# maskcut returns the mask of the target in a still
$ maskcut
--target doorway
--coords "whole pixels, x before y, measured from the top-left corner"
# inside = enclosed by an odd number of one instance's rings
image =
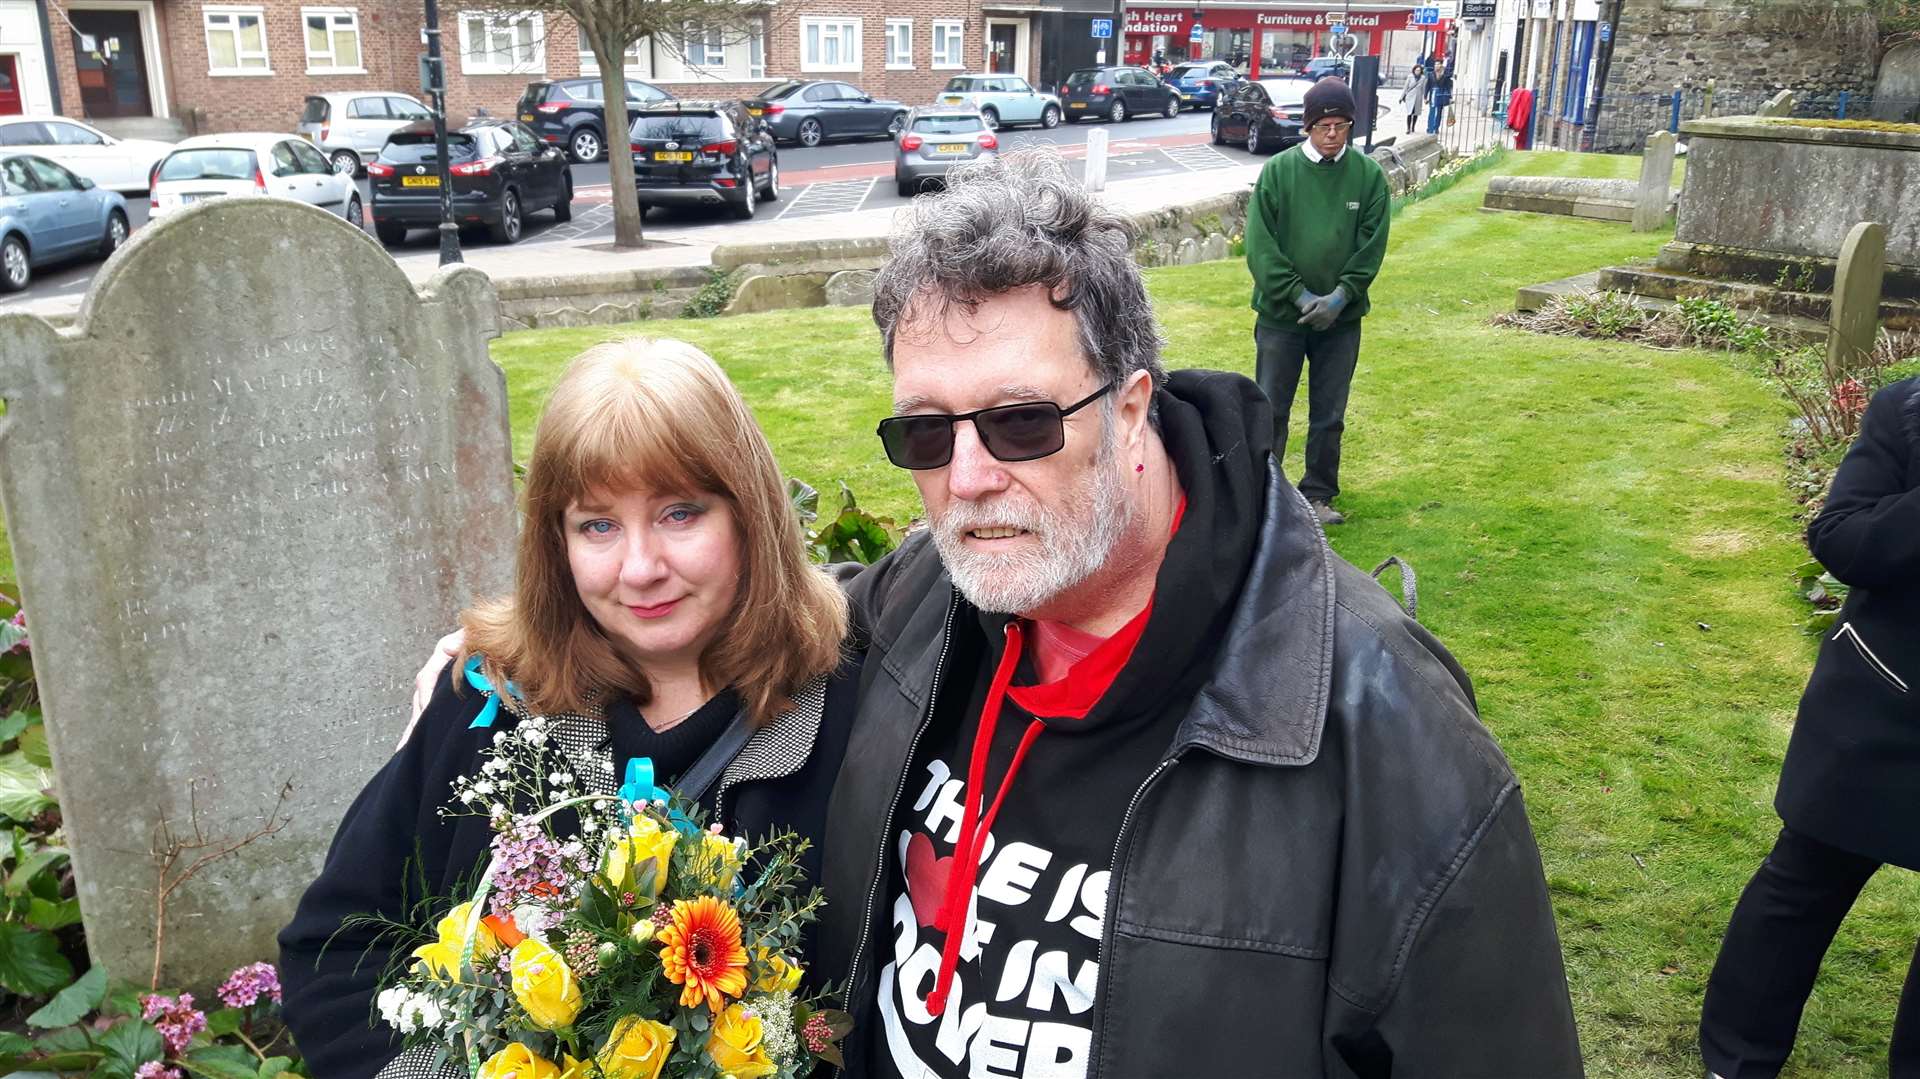
[[[0,54],[0,115],[18,115],[24,112],[18,74],[18,54]]]
[[[90,118],[106,118],[153,115],[146,64],[146,51],[139,12],[124,10],[91,10],[75,8],[69,12],[73,50],[84,116]]]
[[[1031,78],[1028,50],[1030,35],[1028,20],[1024,18],[1014,19],[988,18],[986,22],[985,65],[989,71]]]

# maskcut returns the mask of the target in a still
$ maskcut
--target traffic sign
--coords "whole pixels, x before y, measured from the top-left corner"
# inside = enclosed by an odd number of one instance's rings
[[[1330,33],[1335,36],[1345,36],[1348,32],[1348,26],[1344,24],[1334,24],[1330,29]]]
[[[1201,23],[1195,22],[1190,29],[1190,42],[1198,43],[1204,40],[1205,29]]]
[[[1436,6],[1426,6],[1413,9],[1413,25],[1421,27],[1428,27],[1437,26],[1440,21],[1440,9]]]
[[[1113,19],[1092,19],[1091,24],[1091,37],[1097,39],[1108,39],[1112,38],[1113,24]]]
[[[1612,34],[1612,29],[1610,23],[1602,22],[1599,28],[1599,40],[1604,43],[1610,41]]]

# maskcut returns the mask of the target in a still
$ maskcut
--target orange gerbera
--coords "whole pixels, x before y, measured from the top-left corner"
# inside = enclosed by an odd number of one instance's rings
[[[671,982],[684,986],[680,1001],[683,1007],[693,1007],[704,999],[713,1013],[723,1010],[725,996],[741,997],[747,985],[748,956],[742,942],[742,930],[736,910],[716,897],[704,896],[697,899],[675,901],[671,913],[671,924],[659,931],[664,973]]]

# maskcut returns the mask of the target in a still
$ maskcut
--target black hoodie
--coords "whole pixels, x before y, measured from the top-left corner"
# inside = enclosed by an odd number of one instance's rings
[[[1255,546],[1272,432],[1270,407],[1255,385],[1240,377],[1183,370],[1159,396],[1160,432],[1184,490],[1184,509],[1155,581],[1155,598],[1131,655],[1083,719],[1037,714],[1008,695],[991,718],[982,715],[1009,645],[1026,627],[963,605],[952,636],[945,680],[896,808],[884,899],[892,939],[880,954],[877,1021],[862,1033],[877,1074],[928,1075],[1000,1074],[1078,1075],[1087,1065],[1109,866],[1130,798],[1165,755],[1189,700],[1210,671],[1209,659],[1232,611]],[[992,813],[970,902],[949,910],[942,903],[970,802],[975,815]],[[948,924],[964,911],[972,912],[950,979],[941,979]],[[980,732],[992,727],[980,792],[968,788],[969,767]],[[1022,654],[1010,680],[1015,688],[1035,681],[1030,658]]]

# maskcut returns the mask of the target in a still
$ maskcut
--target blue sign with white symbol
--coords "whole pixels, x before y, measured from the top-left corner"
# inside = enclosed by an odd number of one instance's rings
[[[1602,22],[1599,28],[1599,40],[1604,43],[1610,41],[1612,30],[1610,23]]]
[[[1429,27],[1438,25],[1440,21],[1440,9],[1434,5],[1425,7],[1416,7],[1413,12],[1413,17],[1412,21],[1415,26]]]
[[[1344,24],[1334,24],[1330,29],[1330,33],[1335,36],[1345,36],[1348,32],[1348,27]]]
[[[1191,26],[1190,33],[1190,42],[1201,42],[1204,38],[1205,30],[1203,25],[1196,22]]]
[[[1091,24],[1091,37],[1097,39],[1108,39],[1112,37],[1113,19],[1092,19]]]

